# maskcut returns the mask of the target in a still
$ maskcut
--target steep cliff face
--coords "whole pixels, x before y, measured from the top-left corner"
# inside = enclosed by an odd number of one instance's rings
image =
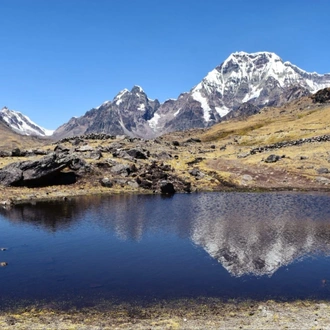
[[[58,138],[62,137],[94,132],[102,132],[110,134],[125,134],[131,136],[150,138],[172,131],[194,128],[208,127],[225,119],[256,113],[261,108],[267,106],[278,106],[299,97],[308,95],[326,87],[330,86],[330,74],[321,75],[316,73],[309,73],[288,62],[284,62],[280,57],[273,53],[267,52],[250,53],[238,52],[232,54],[219,66],[207,74],[205,78],[188,92],[180,94],[177,100],[168,100],[161,104],[156,100],[150,100],[140,86],[134,86],[131,91],[123,90],[111,101],[107,101],[100,106],[89,111],[82,117],[74,118],[56,130],[54,137]]]

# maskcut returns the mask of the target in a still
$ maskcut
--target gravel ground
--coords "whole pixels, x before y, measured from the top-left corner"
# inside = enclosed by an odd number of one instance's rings
[[[8,311],[1,311],[0,316],[0,329],[77,329],[81,330],[114,329],[249,329],[330,329],[330,302],[303,301],[287,302],[279,302],[271,301],[259,302],[253,301],[237,302],[233,301],[224,303],[216,300],[208,299],[203,301],[185,300],[170,302],[163,302],[147,306],[132,305],[128,304],[114,305],[105,303],[97,307],[78,310],[74,309],[64,311],[56,308],[43,308],[31,307]]]

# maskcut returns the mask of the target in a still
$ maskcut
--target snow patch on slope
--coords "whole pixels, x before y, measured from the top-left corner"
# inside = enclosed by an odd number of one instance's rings
[[[19,133],[25,135],[49,136],[53,134],[54,130],[46,129],[40,126],[35,123],[28,117],[17,111],[10,110],[5,107],[0,111],[0,117],[7,123],[10,128]]]
[[[157,131],[159,119],[162,117],[157,113],[155,113],[153,117],[153,119],[152,117],[149,121],[148,119],[149,126],[155,131],[156,129]]]
[[[210,113],[211,109],[208,104],[207,99],[201,95],[200,91],[197,88],[192,94],[193,99],[199,102],[200,103],[203,110],[204,121],[209,122],[210,118]]]

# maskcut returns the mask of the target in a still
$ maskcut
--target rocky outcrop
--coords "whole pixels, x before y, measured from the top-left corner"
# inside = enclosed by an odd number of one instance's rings
[[[34,187],[51,185],[69,183],[75,183],[77,172],[87,165],[85,161],[74,154],[69,154],[65,152],[56,153],[55,152],[38,160],[32,161],[25,161],[13,163],[6,166],[0,170],[0,184],[7,186],[23,186]],[[64,168],[70,169],[72,173],[61,173]]]
[[[326,88],[319,91],[313,95],[311,97],[313,101],[313,102],[318,103],[325,103],[330,101],[330,88]]]

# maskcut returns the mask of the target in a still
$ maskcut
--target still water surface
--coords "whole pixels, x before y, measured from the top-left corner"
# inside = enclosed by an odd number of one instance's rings
[[[0,307],[11,301],[22,301],[26,299],[38,301],[67,301],[80,306],[87,306],[101,299],[115,299],[123,301],[137,299],[148,301],[163,299],[214,297],[226,299],[302,299],[309,298],[330,299],[330,196],[325,194],[277,193],[258,194],[246,193],[204,193],[187,195],[176,195],[170,198],[142,195],[80,198],[64,202],[48,202],[25,205],[0,210],[0,247],[6,247],[7,251],[0,251],[0,261],[7,261],[9,266],[0,268]]]

